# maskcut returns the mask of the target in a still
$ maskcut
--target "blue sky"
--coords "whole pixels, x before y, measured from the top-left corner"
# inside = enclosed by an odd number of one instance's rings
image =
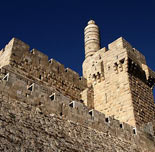
[[[18,1],[16,0],[12,1],[4,0],[0,2],[0,48],[3,48],[8,41],[13,37],[17,37],[25,42],[30,45],[31,48],[35,48],[43,52],[49,56],[49,58],[54,58],[66,66],[64,67],[69,67],[81,74],[81,69],[82,63],[84,59],[84,39],[83,30],[87,23],[90,19],[94,19],[100,28],[101,36],[101,45],[102,47],[106,46],[113,41],[121,36],[122,36],[128,41],[136,48],[146,56],[147,64],[155,71],[155,50],[154,46],[155,42],[155,0],[125,0],[92,0],[64,0],[60,1],[52,0],[26,0]]]

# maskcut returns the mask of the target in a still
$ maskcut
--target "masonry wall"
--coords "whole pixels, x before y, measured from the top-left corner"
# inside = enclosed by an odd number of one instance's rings
[[[92,87],[94,91],[94,100],[92,104],[97,111],[103,112],[107,116],[113,116],[120,121],[125,122],[133,126],[140,125],[151,121],[155,119],[154,114],[155,112],[154,105],[155,107],[152,90],[155,83],[155,76],[153,71],[147,67],[145,58],[139,51],[135,49],[125,40],[121,37],[108,45],[108,49],[104,48],[96,52],[92,57],[86,58],[83,64],[83,71],[84,75],[87,80],[88,87]]]
[[[29,46],[23,42],[15,38],[13,38],[0,53],[0,67],[7,65],[10,65],[10,70],[12,70],[13,69],[16,73],[20,73],[21,75],[25,74],[24,75],[32,80],[36,78],[41,81],[47,83],[48,86],[52,86],[63,93],[64,95],[69,97],[72,99],[78,100],[82,99],[80,94],[86,87],[86,80],[82,77],[79,76],[79,74],[69,68],[65,68],[64,65],[61,64],[53,59],[48,60],[48,56],[35,49],[31,50],[30,52],[29,47]]]
[[[129,76],[129,81],[131,90],[132,98],[133,103],[134,111],[136,122],[137,125],[141,125],[144,123],[150,122],[154,120],[155,120],[155,106],[154,102],[153,91],[152,82],[150,83],[149,84],[150,80],[147,80],[146,75],[142,68],[141,68],[139,64],[135,64],[137,63],[133,60],[132,61],[129,57],[128,65],[129,64],[128,70]]]
[[[153,121],[141,126],[134,127],[123,122],[128,122],[125,115],[135,114],[133,108],[135,106],[129,107],[133,97],[129,89],[131,87],[130,80],[127,73],[129,62],[127,56],[133,59],[131,54],[125,50],[131,48],[127,42],[123,43],[116,43],[123,40],[122,38],[112,44],[109,47],[109,52],[104,48],[99,51],[93,56],[92,60],[87,60],[85,66],[86,68],[88,63],[91,67],[86,74],[89,79],[80,78],[78,74],[70,69],[69,68],[65,69],[63,65],[53,59],[48,61],[48,57],[40,52],[34,49],[30,53],[28,45],[21,41],[13,38],[8,45],[0,53],[0,127],[0,150],[3,151],[74,151],[122,151],[141,152],[145,151],[154,152],[155,146],[154,131],[155,133],[155,125]],[[139,63],[138,64],[141,68],[146,70],[148,83],[147,85],[151,88],[154,83],[154,72],[147,67]],[[143,60],[143,56],[138,56],[141,62]],[[104,109],[107,103],[107,109]],[[124,109],[129,111],[125,113]],[[114,88],[110,87],[114,84]],[[110,93],[107,95],[102,93]],[[118,77],[119,74],[122,78]],[[81,100],[81,96],[84,101]],[[124,108],[122,110],[118,108]],[[121,46],[122,50],[119,49]],[[91,109],[96,108],[97,110]],[[114,80],[115,77],[117,81]]]
[[[94,110],[90,111],[84,104],[77,101],[73,101],[69,98],[68,98],[52,87],[46,86],[46,83],[41,83],[38,79],[33,80],[29,79],[24,75],[10,71],[10,66],[1,67],[0,75],[1,79],[0,84],[0,150],[12,152],[21,151],[43,151],[47,152],[54,151],[82,151],[110,151],[108,152],[117,151],[123,152],[126,151],[141,152],[146,151],[153,152],[155,147],[153,125],[155,124],[150,124],[142,128],[137,128],[134,133],[134,128],[124,123],[120,126],[121,122],[111,117],[108,118],[108,122],[104,114]],[[54,100],[50,99],[50,95],[54,93],[55,96]],[[33,88],[29,89],[31,82],[33,82]]]
[[[133,109],[131,93],[129,84],[129,80],[127,71],[128,67],[128,57],[127,48],[130,48],[130,46],[126,41],[126,44],[124,44],[124,39],[120,38],[119,39],[113,42],[109,45],[109,49],[104,48],[95,53],[91,58],[85,60],[83,66],[84,72],[87,73],[88,87],[91,83],[92,84],[94,89],[94,109],[95,109],[103,113],[107,116],[114,116],[116,120],[117,119],[123,122],[125,122],[135,127],[134,109]]]

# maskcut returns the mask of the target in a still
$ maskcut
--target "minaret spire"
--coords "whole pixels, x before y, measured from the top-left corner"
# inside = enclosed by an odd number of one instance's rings
[[[85,38],[84,36],[85,44],[85,58],[89,57],[87,56],[92,56],[94,53],[100,49],[100,40],[99,29],[97,25],[96,25],[94,20],[90,20],[88,23],[88,24],[85,28],[84,32]]]

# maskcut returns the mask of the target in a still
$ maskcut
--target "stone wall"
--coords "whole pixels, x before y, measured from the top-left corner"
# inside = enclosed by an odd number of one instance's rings
[[[84,75],[87,80],[87,86],[93,88],[93,95],[94,95],[92,103],[95,109],[103,113],[107,116],[111,116],[114,115],[115,119],[125,122],[133,126],[140,125],[151,121],[155,119],[155,108],[152,89],[155,84],[155,72],[147,67],[145,57],[139,51],[134,48],[124,39],[121,37],[108,45],[108,49],[104,48],[99,50],[91,56],[86,58],[83,64],[83,71]],[[83,99],[85,102],[86,100],[84,97]],[[89,95],[89,91],[87,94]]]
[[[150,122],[154,120],[155,120],[155,106],[154,101],[153,92],[149,85],[147,83],[142,77],[143,74],[138,73],[138,68],[137,68],[134,70],[130,71],[129,78],[130,85],[132,97],[133,104],[135,116],[136,124],[138,125],[142,125],[144,123]],[[141,78],[138,77],[141,76]]]
[[[109,45],[108,51],[105,47],[98,51],[92,56],[87,57],[83,65],[84,74],[87,79],[79,77],[77,73],[68,68],[66,68],[61,64],[53,59],[49,60],[47,56],[35,49],[29,52],[29,46],[20,40],[13,38],[5,48],[0,51],[0,144],[0,151],[46,151],[54,151],[58,152],[69,151],[106,151],[111,152],[115,151],[140,152],[154,152],[155,146],[155,131],[154,112],[153,96],[151,92],[155,82],[155,74],[152,70],[148,68],[145,61],[145,57],[122,38],[120,38]]]
[[[149,124],[146,126],[139,128],[134,128],[124,123],[122,123],[112,117],[105,117],[105,115],[95,110],[89,110],[84,104],[77,101],[72,101],[69,97],[65,97],[63,94],[52,87],[48,87],[45,82],[40,82],[38,79],[32,80],[23,75],[10,71],[10,66],[1,67],[0,76],[0,144],[0,151],[7,151],[11,152],[21,151],[25,152],[32,151],[56,152],[58,151],[62,152],[67,151],[69,152],[74,151],[98,151],[98,152],[102,151],[113,152],[117,151],[121,152],[146,152],[144,151],[154,152],[155,147],[155,143],[153,127],[155,124]],[[50,97],[54,94],[54,98]]]
[[[81,98],[80,94],[86,87],[86,80],[82,77],[79,76],[79,74],[69,68],[64,68],[64,65],[61,64],[53,59],[48,60],[48,56],[35,49],[29,51],[29,46],[23,42],[15,38],[13,38],[5,48],[1,51],[0,58],[0,67],[7,65],[10,65],[10,70],[12,70],[13,69],[16,73],[20,73],[22,76],[23,74],[27,77],[31,79],[37,78],[39,80],[43,82],[46,82],[49,86],[53,86],[54,87],[58,90],[62,92],[65,96],[68,96],[73,99],[80,100]]]

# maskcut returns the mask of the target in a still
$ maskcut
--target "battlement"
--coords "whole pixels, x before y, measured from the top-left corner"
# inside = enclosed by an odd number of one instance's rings
[[[103,48],[97,51],[91,56],[86,58],[83,63],[83,74],[87,81],[88,87],[93,86],[93,91],[94,97],[91,99],[92,103],[90,107],[95,107],[93,108],[108,115],[114,115],[116,119],[126,122],[133,126],[152,121],[154,118],[155,108],[152,90],[155,85],[155,72],[150,69],[146,64],[145,56],[136,49],[132,47],[132,45],[123,38],[121,37],[116,40],[108,45],[108,48]],[[85,91],[82,94],[83,100],[88,102],[86,97],[91,95],[90,93]],[[138,104],[145,104],[142,102],[149,102],[147,107]],[[141,96],[143,92],[146,96]],[[133,101],[133,105],[131,104]],[[127,105],[129,106],[127,109]]]
[[[119,38],[108,45],[108,49],[111,50],[117,50],[121,48],[133,49],[132,48],[132,47],[130,43],[126,41],[123,37],[121,37]]]
[[[146,133],[155,141],[154,134],[154,129],[153,131],[154,124],[150,123],[136,128],[129,125],[118,120],[114,119],[114,117],[107,116],[104,114],[93,109],[91,110],[87,108],[84,104],[79,101],[72,100],[68,98],[52,87],[49,87],[44,84],[40,83],[37,79],[34,81],[16,73],[13,73],[5,67],[0,69],[0,91],[2,94],[2,99],[5,100],[8,98],[8,102],[15,102],[19,101],[24,104],[32,105],[36,108],[35,113],[42,113],[45,115],[53,115],[53,114],[58,116],[62,119],[72,121],[72,122],[82,126],[86,126],[105,133],[110,136],[110,135],[121,138],[125,138],[128,141],[132,141],[140,143],[138,139],[142,137],[148,140],[145,136]]]
[[[116,53],[119,54],[123,51],[125,51],[123,50],[127,51],[128,57],[134,60],[134,62],[136,62],[141,66],[143,65],[141,64],[146,64],[145,56],[136,49],[132,47],[132,45],[123,38],[121,37],[119,38],[113,42],[108,45],[108,51],[118,52]]]
[[[85,59],[83,63],[83,78],[76,72],[53,59],[49,60],[48,56],[36,49],[30,51],[30,47],[26,43],[14,38],[0,51],[0,123],[2,123],[0,134],[2,140],[0,148],[3,151],[9,150],[8,145],[14,146],[13,151],[21,151],[21,149],[32,151],[54,151],[61,148],[62,151],[79,151],[79,146],[81,151],[145,151],[154,152],[155,144],[155,107],[152,90],[155,85],[155,72],[150,69],[146,64],[145,57],[129,43],[121,37],[108,45],[108,48],[100,48],[100,41],[99,28],[92,19],[85,29]],[[34,145],[39,148],[33,150]],[[40,149],[40,145],[45,148]]]
[[[39,51],[33,48],[30,52],[29,50],[29,46],[23,42],[15,38],[13,38],[0,53],[0,67],[4,67],[4,66],[8,65],[12,68],[13,67],[15,71],[28,77],[36,78],[47,83],[48,83],[49,86],[55,86],[58,90],[62,90],[62,92],[66,95],[70,96],[72,99],[76,99],[80,100],[80,92],[84,90],[86,87],[86,80],[82,77],[79,76],[79,74],[72,70],[68,68],[65,68],[63,64],[60,63],[53,59],[48,60],[48,56]]]

